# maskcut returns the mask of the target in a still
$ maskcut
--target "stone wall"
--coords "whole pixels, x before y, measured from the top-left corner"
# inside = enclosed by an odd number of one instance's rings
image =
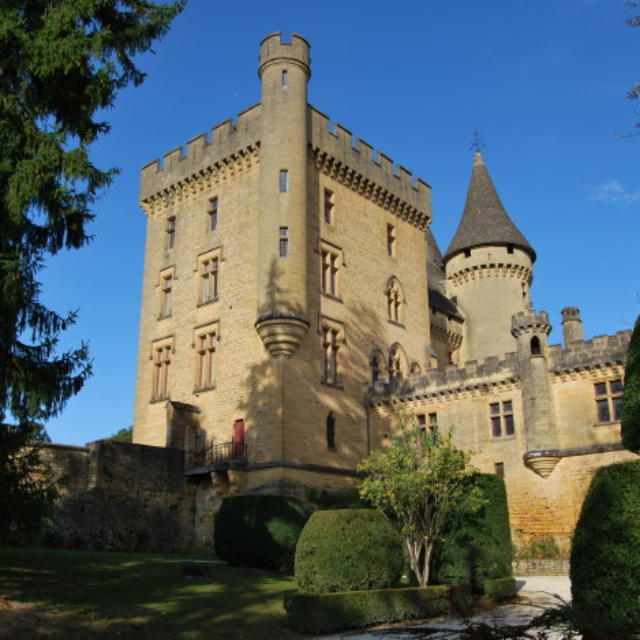
[[[208,475],[186,480],[183,474],[183,450],[132,444],[105,440],[91,443],[85,447],[50,444],[40,445],[41,460],[51,471],[60,495],[53,512],[53,528],[46,533],[46,541],[55,545],[97,549],[150,551],[206,547],[211,544],[213,533],[213,515],[220,503]]]

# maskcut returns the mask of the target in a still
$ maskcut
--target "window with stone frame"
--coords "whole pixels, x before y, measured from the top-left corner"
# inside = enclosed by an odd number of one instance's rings
[[[169,398],[170,392],[170,369],[172,360],[173,344],[173,338],[157,342],[152,345],[152,352],[151,356],[153,369],[152,374],[152,386],[151,399],[154,401]]]
[[[209,199],[208,218],[208,231],[216,231],[218,224],[218,196]]]
[[[621,378],[615,378],[617,379],[601,381],[594,383],[594,389],[596,408],[597,423],[602,423],[619,422],[622,412],[623,392],[623,384]]]
[[[394,226],[395,225],[387,224],[386,229],[386,235],[387,251],[389,256],[396,256],[396,230]]]
[[[389,376],[390,380],[396,378],[401,379],[407,377],[407,357],[402,347],[396,343],[389,349],[389,359],[388,364]]]
[[[325,223],[329,224],[333,224],[334,220],[334,193],[328,189],[324,189],[324,219]]]
[[[376,349],[372,355],[370,361],[372,382],[374,383],[380,380],[386,379],[386,375],[387,369],[384,354],[380,350]]]
[[[337,247],[323,242],[321,248],[321,289],[322,293],[337,297],[339,296],[339,273],[342,261],[341,254],[341,250]]]
[[[216,364],[217,348],[219,337],[217,324],[196,329],[195,334],[196,368],[196,372],[195,389],[200,390],[209,389],[215,387],[216,377]]]
[[[199,304],[204,304],[218,300],[219,282],[220,252],[217,250],[200,256],[198,260],[199,284]]]
[[[173,290],[175,275],[174,267],[161,271],[159,277],[160,299],[159,317],[163,318],[171,316],[173,303]]]
[[[176,233],[176,220],[175,215],[171,217],[167,218],[166,222],[165,233],[165,250],[170,250],[174,247],[175,243]]]
[[[391,277],[387,282],[385,292],[387,304],[387,309],[388,319],[392,322],[402,324],[404,317],[404,295],[398,279],[395,277]]]
[[[513,404],[511,400],[506,401],[491,403],[489,405],[489,410],[491,429],[491,435],[495,438],[515,435],[515,425],[513,409]]]
[[[321,344],[321,356],[322,369],[321,378],[323,383],[336,386],[340,386],[340,365],[339,352],[344,338],[342,325],[335,321],[324,318],[321,318],[320,326]]]

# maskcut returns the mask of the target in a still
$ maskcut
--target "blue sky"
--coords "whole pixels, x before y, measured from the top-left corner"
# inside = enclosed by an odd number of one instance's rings
[[[639,254],[640,222],[640,137],[626,137],[640,118],[640,104],[624,99],[634,82],[640,81],[640,31],[623,24],[633,11],[621,0],[516,0],[402,1],[245,1],[238,3],[191,0],[167,37],[137,61],[149,75],[141,87],[124,91],[106,116],[113,130],[93,147],[93,160],[102,168],[117,166],[122,172],[95,207],[94,242],[85,249],[55,256],[42,274],[45,302],[60,312],[78,308],[80,321],[62,338],[62,347],[89,340],[95,375],[47,429],[53,441],[82,445],[132,424],[145,220],[137,202],[139,167],[260,100],[257,60],[259,40],[272,31],[300,33],[312,43],[312,68],[309,97],[311,103],[431,184],[433,191],[433,231],[445,251],[462,212],[473,155],[469,149],[473,131],[478,128],[485,143],[484,157],[507,210],[537,252],[533,290],[534,308],[549,311],[554,328],[550,341],[560,342],[560,309],[569,305],[581,308],[587,337],[631,328],[640,310]]]

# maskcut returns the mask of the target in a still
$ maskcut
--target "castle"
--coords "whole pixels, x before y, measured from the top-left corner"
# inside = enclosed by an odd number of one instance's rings
[[[195,498],[196,529],[207,531],[216,498],[251,492],[302,493],[306,487],[335,490],[357,482],[356,465],[391,435],[398,407],[424,427],[453,428],[457,446],[473,452],[473,463],[481,470],[505,476],[512,527],[517,544],[547,534],[566,545],[594,469],[633,456],[621,447],[619,419],[628,331],[584,341],[579,311],[571,306],[563,310],[564,346],[547,344],[550,324],[546,313],[532,311],[529,295],[536,253],[503,207],[480,152],[475,154],[466,202],[458,230],[443,257],[429,228],[431,217],[430,186],[339,124],[329,128],[329,117],[306,102],[310,70],[309,43],[297,34],[285,43],[277,32],[261,41],[259,67],[261,102],[213,128],[210,142],[204,133],[142,169],[140,202],[148,218],[139,345],[134,434],[135,444],[184,451],[184,478]]]

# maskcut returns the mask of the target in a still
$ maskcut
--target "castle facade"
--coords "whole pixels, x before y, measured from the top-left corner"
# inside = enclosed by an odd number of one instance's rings
[[[148,219],[143,286],[133,443],[184,450],[185,479],[200,497],[198,516],[208,522],[215,496],[252,492],[302,493],[306,487],[335,490],[357,482],[356,465],[391,435],[398,407],[425,428],[453,428],[458,446],[474,452],[473,462],[480,470],[504,475],[516,543],[549,534],[566,545],[588,484],[596,467],[633,456],[621,448],[619,423],[624,362],[630,331],[584,341],[579,311],[571,306],[563,311],[564,346],[548,345],[549,318],[532,310],[529,294],[536,252],[506,213],[481,155],[476,153],[464,211],[456,235],[443,257],[429,228],[431,217],[430,186],[340,125],[329,128],[329,117],[308,104],[309,43],[295,34],[288,44],[274,33],[260,43],[261,102],[213,128],[210,142],[205,133],[142,168],[140,201]]]

